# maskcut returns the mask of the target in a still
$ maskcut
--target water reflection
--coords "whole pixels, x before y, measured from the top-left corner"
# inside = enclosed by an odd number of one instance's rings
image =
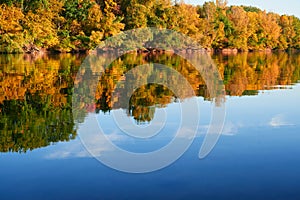
[[[63,141],[68,141],[76,137],[76,131],[74,128],[74,122],[72,114],[71,96],[73,84],[73,79],[80,64],[80,58],[68,55],[56,57],[44,57],[37,59],[33,59],[29,57],[17,55],[10,55],[6,56],[0,56],[0,116],[0,152],[24,152],[37,148],[44,147],[56,142]]]
[[[61,141],[68,141],[76,137],[76,130],[73,117],[72,104],[72,91],[74,80],[84,56],[74,55],[56,55],[37,58],[20,55],[0,55],[0,152],[24,152],[49,145]],[[146,72],[142,74],[130,74],[134,77],[126,77],[125,73],[139,65],[150,63],[158,63],[170,66],[184,76],[190,83],[197,96],[201,96],[206,100],[211,100],[210,96],[205,83],[198,72],[185,60],[171,54],[128,54],[115,60],[100,79],[98,85],[92,85],[86,84],[85,89],[93,87],[97,88],[96,96],[88,98],[94,98],[96,103],[91,105],[80,105],[84,112],[78,113],[78,118],[82,120],[90,113],[108,113],[113,109],[124,109],[129,117],[133,118],[138,123],[144,123],[153,120],[156,108],[164,108],[178,100],[176,95],[165,86],[154,84],[145,85],[137,89],[130,98],[130,102],[124,104],[121,93],[112,99],[112,93],[115,92],[116,84],[121,83],[126,88],[129,80],[148,79],[152,72]],[[213,59],[217,65],[224,81],[227,95],[234,96],[257,95],[260,90],[282,89],[287,88],[300,80],[300,54],[292,55],[285,53],[270,54],[262,53],[245,53],[234,55],[212,55]],[[80,71],[81,75],[93,74],[101,63],[100,59],[95,65],[91,67],[91,71]],[[280,115],[269,123],[275,126],[279,124]],[[169,77],[167,71],[156,78]],[[186,93],[183,87],[180,92]]]

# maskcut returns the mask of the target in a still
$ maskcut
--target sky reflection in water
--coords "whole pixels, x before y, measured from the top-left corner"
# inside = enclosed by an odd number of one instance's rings
[[[300,160],[299,156],[300,150],[300,122],[299,113],[300,85],[289,83],[288,89],[263,90],[259,89],[257,95],[245,96],[226,96],[226,107],[227,113],[225,125],[221,137],[213,151],[203,160],[198,159],[198,153],[210,120],[212,103],[204,100],[203,96],[195,97],[200,104],[200,125],[196,139],[189,150],[176,162],[167,168],[148,174],[128,174],[119,172],[106,167],[90,156],[77,137],[67,142],[60,142],[24,153],[16,153],[8,152],[0,154],[1,161],[0,170],[0,189],[1,199],[55,199],[59,198],[66,199],[111,199],[115,198],[128,199],[134,199],[141,198],[145,199],[162,198],[182,199],[191,198],[214,198],[218,199],[233,198],[252,199],[256,198],[273,199],[297,199],[299,195],[298,189],[300,185]],[[154,119],[149,123],[156,123],[155,118],[161,114],[166,115],[167,124],[159,134],[148,140],[134,139],[125,134],[117,128],[112,119],[114,113],[127,112],[124,110],[114,110],[109,113],[100,112],[96,115],[100,122],[106,125],[104,130],[108,137],[116,144],[125,149],[136,152],[145,152],[154,150],[165,145],[171,140],[179,118],[180,108],[178,102],[171,102],[164,107],[155,109]],[[104,154],[110,151],[105,145],[99,144],[98,154]],[[238,93],[240,91],[229,85],[227,86]],[[95,113],[89,112],[86,117],[91,117]],[[237,79],[236,77],[231,77],[230,81]]]

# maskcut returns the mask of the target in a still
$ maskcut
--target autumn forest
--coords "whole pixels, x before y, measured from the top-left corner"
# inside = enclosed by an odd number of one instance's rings
[[[0,0],[0,53],[22,53],[30,46],[40,49],[58,52],[75,52],[84,51],[95,48],[100,42],[123,31],[136,28],[153,27],[170,29],[178,31],[191,37],[201,44],[205,49],[235,49],[241,51],[272,50],[300,49],[300,21],[297,17],[267,12],[255,7],[243,6],[228,6],[226,1],[220,0],[207,2],[197,6],[186,4],[182,1],[159,0],[48,0]]]

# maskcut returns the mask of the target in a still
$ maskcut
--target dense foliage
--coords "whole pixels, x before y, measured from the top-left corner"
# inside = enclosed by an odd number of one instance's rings
[[[227,6],[225,1],[207,2],[200,6],[187,5],[183,1],[159,0],[56,0],[0,0],[0,52],[11,53],[23,52],[24,46],[32,45],[49,50],[66,52],[92,49],[103,40],[122,31],[135,28],[152,27],[167,28],[181,32],[197,40],[206,48],[213,48],[217,49],[232,48],[243,50],[278,49],[300,48],[300,21],[297,17],[266,12],[254,7],[238,6]]]

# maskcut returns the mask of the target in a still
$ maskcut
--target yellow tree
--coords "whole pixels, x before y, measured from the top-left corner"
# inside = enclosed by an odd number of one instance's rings
[[[232,40],[231,42],[233,46],[239,49],[246,50],[248,49],[247,42],[249,35],[248,29],[249,19],[247,14],[242,7],[234,6],[232,8],[231,6],[229,17],[230,20],[233,24],[234,28],[234,32],[231,39]]]
[[[122,18],[114,14],[114,11],[117,6],[117,3],[113,0],[104,0],[104,4],[103,17],[101,21],[101,28],[104,35],[104,37],[109,37],[114,35],[120,32],[120,31],[124,29],[125,26],[122,22],[121,24]]]
[[[21,22],[24,17],[23,13],[22,13],[21,9],[13,6],[8,6],[4,4],[1,4],[0,7],[0,52],[4,52],[9,53],[14,52],[18,52],[22,51],[22,44],[24,43],[23,38],[23,28],[21,24]]]
[[[258,13],[256,12],[247,12],[248,19],[247,30],[248,37],[247,40],[247,45],[249,50],[256,50],[260,48],[261,46],[260,42],[259,44],[259,39],[257,34],[258,28],[259,30],[258,17]]]
[[[296,35],[293,25],[293,17],[285,15],[281,15],[279,20],[279,24],[281,27],[281,34],[279,38],[279,49],[284,49],[291,48],[293,45],[293,39]]]
[[[215,39],[217,35],[215,29],[215,21],[217,17],[217,6],[213,3],[215,2],[205,2],[203,6],[198,7],[198,13],[200,18],[199,21],[199,34],[201,34],[199,41],[202,46],[208,48],[212,47],[212,44]]]
[[[199,30],[198,28],[200,24],[198,23],[200,22],[199,15],[197,12],[197,11],[196,7],[184,3],[180,3],[179,5],[175,7],[176,17],[176,30],[180,31],[180,32],[196,39],[199,38],[200,35]]]
[[[272,49],[277,47],[278,45],[281,29],[276,20],[278,15],[271,13],[262,12],[258,14],[259,20],[259,28],[260,26],[259,33],[259,42],[263,43],[265,48],[270,48]]]
[[[43,6],[39,8],[34,11],[29,11],[26,15],[24,21],[25,36],[28,43],[34,44],[46,48],[50,48],[54,46],[59,43],[59,39],[57,33],[59,28],[55,22],[61,21],[59,14],[62,10],[63,4],[60,0],[49,0],[48,3],[49,3],[47,8],[43,7]]]

